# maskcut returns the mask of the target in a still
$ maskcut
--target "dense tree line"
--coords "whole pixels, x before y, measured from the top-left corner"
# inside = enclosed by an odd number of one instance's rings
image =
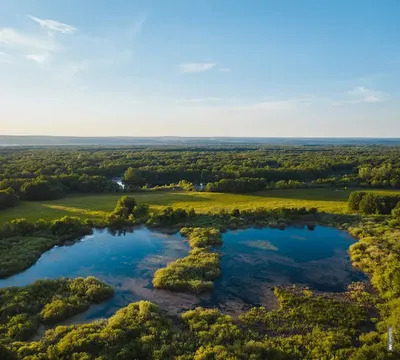
[[[183,180],[191,184],[193,189],[201,188],[208,191],[245,192],[262,190],[306,187],[353,187],[400,188],[400,147],[348,146],[290,146],[274,147],[270,146],[250,147],[231,146],[222,148],[210,146],[206,148],[186,147],[99,148],[5,149],[0,149],[0,191],[12,187],[21,198],[45,200],[59,197],[72,192],[79,193],[118,191],[122,189],[111,179],[122,178],[126,186],[127,191],[179,183]]]
[[[222,179],[217,182],[212,183],[208,183],[205,188],[206,191],[213,192],[221,192],[240,193],[244,193],[265,190],[267,186],[266,180],[263,178],[260,179],[256,178],[239,178],[237,179]]]
[[[33,201],[48,200],[60,198],[70,193],[90,193],[113,192],[121,191],[120,187],[114,182],[102,176],[75,175],[49,176],[42,176],[31,178],[9,178],[5,179],[0,182],[0,190],[9,188],[13,189],[18,196],[24,200]]]
[[[400,201],[400,195],[395,194],[383,195],[378,193],[368,192],[363,192],[360,191],[356,192],[352,192],[349,197],[348,201],[348,205],[351,210],[359,211],[364,214],[375,214],[388,215],[392,213],[392,210],[396,208]]]
[[[4,209],[6,208],[15,206],[18,202],[19,198],[16,194],[16,192],[10,187],[4,190],[0,190],[0,209]]]

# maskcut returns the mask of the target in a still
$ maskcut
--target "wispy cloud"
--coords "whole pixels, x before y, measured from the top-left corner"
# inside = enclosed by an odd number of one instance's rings
[[[231,72],[231,69],[226,67],[222,68],[220,68],[219,71],[222,72],[226,73]]]
[[[47,37],[36,36],[20,32],[12,28],[0,28],[0,45],[15,48],[32,49],[48,51],[55,51],[60,48],[53,38]]]
[[[44,63],[50,59],[50,55],[48,54],[29,54],[24,57],[28,60],[34,61],[35,62],[39,64],[40,64]]]
[[[349,104],[376,103],[384,102],[390,98],[389,94],[385,93],[386,92],[379,91],[361,86],[358,86],[344,93],[345,97],[343,99],[335,101],[331,104],[336,106],[341,105]]]
[[[349,100],[349,102],[358,103],[374,103],[381,102],[387,100],[388,96],[384,93],[379,91],[374,90],[365,88],[360,86],[355,88],[348,92],[348,95],[353,99]]]
[[[73,34],[77,29],[76,27],[56,21],[55,20],[43,19],[38,18],[31,15],[28,15],[28,17],[40,25],[41,27],[46,29],[50,31],[54,31],[59,32],[65,34]]]
[[[181,72],[186,73],[196,73],[208,71],[214,68],[217,65],[214,63],[185,63],[178,65],[178,66]]]
[[[307,107],[312,105],[312,99],[308,98],[292,98],[294,99],[274,100],[270,100],[258,102],[238,107],[239,109],[252,110],[289,110],[296,109],[302,107]]]
[[[240,113],[244,112],[273,113],[285,113],[289,111],[295,111],[309,107],[313,104],[313,98],[299,98],[279,99],[275,99],[256,101],[249,102],[234,98],[205,97],[203,98],[195,98],[181,99],[177,101],[178,103],[189,104],[194,104],[204,109],[211,108],[217,108]]]

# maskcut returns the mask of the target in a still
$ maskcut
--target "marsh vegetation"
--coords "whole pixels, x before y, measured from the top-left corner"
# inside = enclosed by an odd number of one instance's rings
[[[40,359],[223,359],[394,359],[399,356],[398,347],[387,353],[387,328],[392,327],[395,343],[400,343],[400,252],[398,239],[400,222],[399,196],[395,190],[400,187],[399,152],[398,147],[379,147],[373,154],[368,146],[342,147],[296,147],[272,148],[266,147],[131,149],[3,149],[0,173],[0,277],[7,277],[29,268],[26,272],[6,278],[3,283],[22,287],[6,287],[0,290],[0,353],[3,358]],[[163,246],[161,240],[149,241],[149,234],[145,238],[149,252],[136,257],[121,242],[105,239],[104,245],[125,253],[126,257],[113,255],[117,271],[147,275],[140,287],[135,277],[121,283],[121,274],[111,274],[103,268],[99,273],[112,287],[94,278],[75,277],[82,271],[89,275],[96,270],[97,260],[82,249],[89,236],[108,232],[121,235],[150,230],[134,230],[145,225],[151,229],[180,231],[180,235],[168,238],[169,244],[180,244],[177,252],[157,253]],[[67,274],[76,279],[32,280],[43,276],[52,251],[61,255],[65,245],[72,245],[65,264],[73,265],[74,248],[83,256],[75,256],[76,270]],[[107,308],[121,308],[114,316],[84,324],[56,326],[62,321],[84,311],[103,300]],[[353,243],[343,234],[335,240],[321,235],[310,251],[304,252],[308,235],[295,233],[289,242],[293,226],[310,229],[309,234],[318,234],[323,224],[346,230],[359,241]],[[239,293],[230,285],[254,287],[252,280],[269,283],[269,289],[261,288],[262,293],[273,289],[277,307],[263,306],[264,298],[250,291]],[[191,304],[172,316],[164,312],[165,301],[158,306],[140,299],[172,299],[177,293]],[[248,298],[238,317],[228,315],[226,308],[239,296]],[[308,278],[304,275],[320,273],[334,268],[335,277]],[[38,341],[26,342],[40,327],[50,328]],[[345,252],[350,244],[350,260],[354,267],[367,275],[369,282],[348,265]],[[125,296],[128,288],[141,289],[135,299]],[[124,190],[111,179],[123,175]],[[268,236],[260,237],[256,230],[270,227]],[[223,304],[219,300],[223,292],[230,295]],[[61,267],[52,274],[57,278],[66,268]],[[272,264],[277,273],[270,272],[265,264]],[[241,277],[233,273],[236,265],[242,272]],[[285,234],[284,240],[271,234]],[[301,258],[300,253],[309,254],[309,259]],[[31,268],[44,252],[43,259]],[[124,288],[125,293],[120,292],[116,284]],[[338,250],[341,241],[348,243]],[[336,248],[327,246],[336,241]],[[245,230],[247,239],[240,237]],[[85,264],[84,253],[90,263]]]

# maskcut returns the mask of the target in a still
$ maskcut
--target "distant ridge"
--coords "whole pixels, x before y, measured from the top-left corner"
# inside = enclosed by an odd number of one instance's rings
[[[58,136],[26,136],[0,135],[0,146],[68,146],[79,145],[83,146],[88,145],[93,146],[98,145],[107,146],[118,145],[122,146],[133,145],[222,145],[230,144],[231,145],[246,144],[281,144],[306,145],[400,145],[400,138],[309,138],[269,137],[179,137],[171,136],[149,137],[80,137]]]

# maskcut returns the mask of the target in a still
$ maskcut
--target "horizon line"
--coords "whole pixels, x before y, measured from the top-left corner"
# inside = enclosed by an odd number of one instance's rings
[[[228,139],[399,139],[400,141],[400,137],[382,137],[364,136],[360,137],[350,136],[311,136],[307,137],[301,136],[298,137],[294,136],[220,136],[222,135],[214,136],[190,136],[168,135],[154,135],[156,136],[148,135],[144,136],[122,135],[109,136],[103,135],[98,136],[82,135],[44,135],[38,134],[28,135],[0,134],[0,137],[42,137],[65,138],[107,138],[111,139],[126,138],[172,138],[195,139],[207,139],[211,138]]]

